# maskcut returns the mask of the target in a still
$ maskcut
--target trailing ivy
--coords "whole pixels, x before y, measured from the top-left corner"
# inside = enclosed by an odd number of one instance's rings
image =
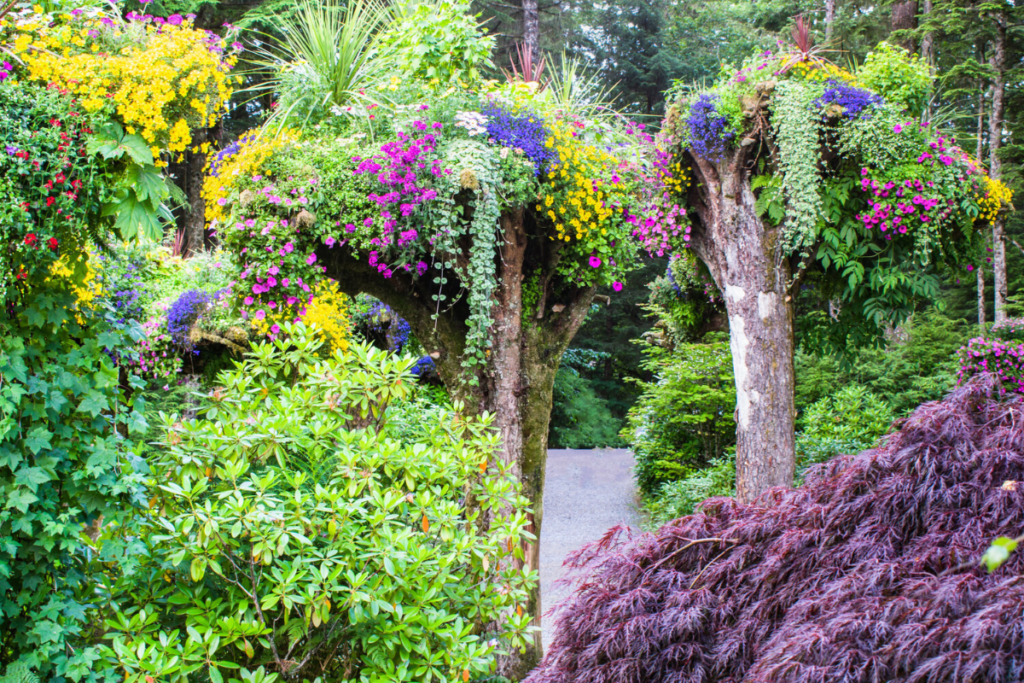
[[[788,201],[784,237],[795,249],[805,248],[814,243],[817,223],[821,212],[822,201],[821,197],[822,183],[818,168],[820,120],[813,103],[820,94],[820,86],[788,79],[777,84],[773,101],[772,118],[780,159],[780,168],[783,178],[783,187]]]

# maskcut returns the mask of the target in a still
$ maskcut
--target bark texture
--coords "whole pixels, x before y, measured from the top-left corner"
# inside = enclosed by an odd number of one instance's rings
[[[983,327],[986,322],[985,299],[985,283],[983,270],[981,266],[977,267],[977,299],[978,321],[979,327]]]
[[[406,320],[426,350],[434,355],[440,377],[453,395],[465,401],[471,410],[492,412],[502,440],[501,458],[512,465],[532,506],[530,531],[538,540],[523,543],[524,566],[539,571],[539,539],[543,514],[543,490],[553,386],[560,359],[582,323],[594,297],[595,288],[563,288],[554,294],[551,285],[559,254],[544,243],[548,238],[532,234],[523,210],[505,212],[500,219],[502,242],[497,260],[499,285],[495,293],[490,351],[486,367],[476,373],[478,383],[475,387],[466,382],[468,371],[462,367],[468,310],[460,303],[438,313],[429,278],[415,279],[399,270],[388,280],[346,248],[319,248],[318,260],[326,266],[326,275],[338,281],[341,290],[350,295],[364,292],[382,300]],[[517,652],[500,662],[500,673],[513,681],[522,678],[541,660],[542,648],[539,630],[532,646],[524,653]],[[526,272],[540,271],[543,290],[536,315],[525,315],[522,302],[522,285]],[[530,595],[527,611],[539,627],[542,604],[539,586]]]
[[[188,152],[185,171],[185,190],[188,200],[185,209],[184,221],[185,243],[184,247],[186,255],[190,256],[205,250],[206,243],[205,201],[202,196],[203,181],[205,176],[206,155],[199,152]],[[209,129],[198,129],[194,135],[193,144],[197,146],[209,141]]]
[[[918,9],[917,0],[903,0],[892,5],[890,23],[891,32],[903,31],[902,37],[897,40],[898,44],[912,52],[915,51],[915,44],[910,32],[917,28],[917,13]]]
[[[720,162],[694,156],[693,163],[698,182],[692,191],[691,204],[695,207],[699,224],[692,246],[706,265],[724,297],[728,316],[737,395],[737,498],[747,503],[769,487],[792,485],[795,472],[793,330],[793,311],[790,293],[790,268],[779,243],[780,229],[767,226],[755,211],[755,197],[750,185],[751,145],[728,151]]]
[[[995,26],[995,33],[990,63],[994,76],[992,87],[991,106],[989,118],[989,176],[994,179],[1001,178],[1002,162],[999,155],[1002,144],[1005,103],[1006,51],[1007,25],[1005,11],[1000,11],[991,16]],[[993,257],[994,321],[998,324],[1006,319],[1005,305],[1007,294],[1007,285],[1004,219],[1000,214],[993,223],[992,238]]]
[[[825,0],[825,38],[826,42],[830,41],[833,35],[835,15],[836,11],[836,0]]]
[[[539,13],[538,0],[523,0],[522,4],[523,10],[523,42],[536,64],[540,57],[539,38]]]

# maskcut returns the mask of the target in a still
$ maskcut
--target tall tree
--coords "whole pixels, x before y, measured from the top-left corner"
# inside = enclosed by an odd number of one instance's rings
[[[962,174],[974,173],[944,139],[911,121],[924,107],[930,80],[927,68],[888,46],[869,58],[859,74],[860,82],[877,87],[888,103],[875,94],[841,83],[849,77],[812,55],[805,26],[798,22],[797,47],[781,55],[766,56],[723,80],[710,92],[674,103],[664,122],[676,152],[695,174],[686,198],[695,227],[689,244],[707,266],[726,302],[737,388],[737,495],[748,502],[769,487],[793,482],[793,403],[794,291],[808,271],[818,271],[829,299],[843,302],[822,342],[837,349],[880,337],[884,325],[898,322],[912,311],[918,300],[938,296],[937,257],[941,253],[947,266],[969,258],[978,241],[970,215],[946,210],[945,192],[970,206],[974,180],[942,180],[945,164],[960,164]],[[931,186],[914,192],[923,210],[911,212],[888,195],[898,187],[900,194],[922,182],[915,168],[928,169]],[[819,70],[840,81],[822,87]]]
[[[989,176],[999,180],[1002,176],[1002,160],[1000,155],[1004,133],[1004,109],[1006,77],[1007,19],[1006,8],[1001,6],[990,14],[994,29],[990,61],[992,74],[991,103],[989,118]],[[992,228],[994,311],[994,322],[999,323],[1006,319],[1005,307],[1007,294],[1005,227],[1004,217],[1000,215],[994,220]]]

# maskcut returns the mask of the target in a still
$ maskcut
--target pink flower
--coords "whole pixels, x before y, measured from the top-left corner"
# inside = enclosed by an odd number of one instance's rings
[[[310,253],[306,260],[306,264],[310,265],[314,264],[316,262],[317,258],[315,253]]]
[[[244,300],[245,305],[250,306],[254,303],[254,301],[253,297],[249,296],[247,296]]]
[[[333,247],[336,242],[336,241],[332,236],[328,236],[325,242],[329,248],[333,248]]]
[[[283,278],[281,282],[284,287],[288,287],[290,284],[290,279],[288,278]]]
[[[264,310],[260,309],[255,313],[255,317],[260,320],[264,319],[266,315],[266,313]]]
[[[620,292],[623,288],[623,284],[617,281],[612,283],[612,289],[616,292]]]
[[[602,262],[600,258],[596,255],[592,255],[589,259],[589,265],[593,268],[597,268],[601,266]]]

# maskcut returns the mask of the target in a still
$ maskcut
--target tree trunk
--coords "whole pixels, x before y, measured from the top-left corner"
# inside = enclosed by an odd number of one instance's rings
[[[825,0],[825,38],[826,42],[830,41],[833,35],[834,24],[836,8],[836,0]]]
[[[538,0],[523,0],[523,42],[536,64],[540,57],[539,38],[539,17]]]
[[[994,79],[992,87],[992,101],[989,119],[989,176],[994,179],[1000,179],[1002,162],[999,156],[1003,134],[1006,54],[1006,21],[1005,10],[992,15],[996,28],[996,34],[990,59],[990,65],[994,73]],[[1007,283],[1004,220],[999,215],[994,222],[992,232],[994,296],[994,323],[1000,323],[1006,319],[1005,304],[1007,293]]]
[[[929,26],[922,39],[921,46],[921,56],[924,61],[934,73],[935,59],[935,48],[934,33]],[[933,0],[923,0],[922,7],[922,14],[925,18],[925,21],[929,21],[931,13],[933,9]]]
[[[737,396],[736,417],[737,429],[737,499],[748,503],[773,486],[791,486],[795,475],[794,398],[794,317],[789,289],[790,269],[781,253],[780,230],[766,226],[757,213],[743,148],[728,153],[724,161],[714,164],[704,159],[694,159],[700,187],[695,204],[701,227],[693,243],[699,257],[706,263],[724,298],[728,315]]]
[[[917,0],[903,0],[892,5],[890,23],[890,28],[892,32],[896,32],[901,31],[906,33],[897,40],[898,44],[910,51],[913,52],[915,48],[914,40],[909,32],[917,28]]]
[[[985,282],[983,272],[983,268],[979,265],[977,269],[977,298],[978,320],[979,328],[984,328],[986,322],[985,301]]]
[[[467,370],[461,366],[467,328],[458,305],[436,317],[428,278],[414,279],[400,270],[386,280],[363,259],[342,248],[318,248],[318,261],[326,266],[326,275],[338,281],[341,290],[352,296],[363,291],[385,302],[407,321],[424,348],[435,356],[439,375],[454,397],[464,399],[471,410],[492,412],[502,440],[501,458],[512,465],[532,506],[530,531],[536,538],[522,543],[523,565],[532,571],[539,571],[539,542],[543,512],[543,490],[554,379],[562,356],[585,317],[595,294],[594,287],[579,288],[557,303],[543,303],[537,317],[522,315],[522,286],[529,250],[524,211],[514,210],[501,215],[500,225],[503,238],[500,252],[498,282],[492,313],[491,347],[486,368],[477,373],[480,385],[474,388],[465,383]],[[531,647],[524,652],[515,651],[499,662],[501,675],[517,681],[538,664],[543,654],[539,630]],[[525,609],[536,626],[540,626],[542,606],[539,584],[531,593]],[[544,266],[553,270],[558,260],[552,260]]]
[[[202,196],[202,192],[206,159],[206,155],[200,152],[188,152],[186,167],[185,191],[187,195],[186,215],[184,221],[185,243],[185,253],[190,256],[205,250],[205,202]],[[208,129],[196,129],[192,145],[199,146],[208,141]]]

